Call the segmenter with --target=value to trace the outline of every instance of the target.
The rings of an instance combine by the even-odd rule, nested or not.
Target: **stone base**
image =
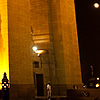
[[[10,91],[10,100],[35,100],[35,86],[31,84],[11,84]]]
[[[65,96],[66,94],[66,85],[64,84],[51,84],[52,88],[52,96]]]
[[[66,96],[51,96],[51,100],[66,100],[67,99]],[[47,100],[47,97],[43,96],[44,97],[36,97],[35,100]]]

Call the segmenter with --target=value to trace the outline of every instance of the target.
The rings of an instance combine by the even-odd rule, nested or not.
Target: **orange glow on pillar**
[[[8,73],[7,74],[7,77],[9,81],[9,60],[8,45],[8,22],[7,7],[7,0],[0,0],[0,83],[3,83],[2,82],[2,80],[4,72]],[[0,88],[1,88],[1,84],[0,84]]]
[[[0,82],[0,90],[2,90],[2,84]]]

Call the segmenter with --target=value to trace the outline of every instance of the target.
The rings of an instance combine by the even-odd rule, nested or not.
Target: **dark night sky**
[[[83,82],[86,83],[87,81],[91,76],[91,72],[90,65],[93,65],[94,71],[94,77],[100,76],[100,8],[94,8],[94,6],[93,6],[95,2],[98,2],[100,5],[100,0],[75,0],[76,7],[76,11],[77,27],[79,40],[80,54],[81,63],[82,69]]]

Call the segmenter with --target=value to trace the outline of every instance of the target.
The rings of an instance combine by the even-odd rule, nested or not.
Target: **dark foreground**
[[[52,95],[51,100],[100,100],[100,89],[68,89],[66,95],[67,96],[53,96]],[[47,100],[47,97],[45,96],[35,96],[34,100]],[[4,97],[3,91],[0,91],[0,100],[4,100],[3,95]],[[26,100],[25,97],[23,100],[25,99]]]

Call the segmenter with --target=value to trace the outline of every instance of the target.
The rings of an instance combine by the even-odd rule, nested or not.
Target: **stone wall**
[[[76,22],[75,9],[74,0],[50,0],[50,1],[48,0],[49,8],[50,8],[49,13],[50,11],[50,15],[49,17],[51,22],[50,23],[50,34],[52,35],[53,39],[53,45],[52,45],[54,49],[55,58],[56,64],[55,68],[57,76],[57,83],[60,87],[60,91],[63,91],[64,89],[73,88],[74,83],[75,84],[80,85],[78,84],[82,84],[81,72],[80,59],[78,43],[77,29]]]

